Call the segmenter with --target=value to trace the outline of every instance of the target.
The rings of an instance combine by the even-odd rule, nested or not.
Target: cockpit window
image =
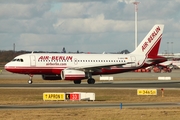
[[[11,61],[23,62],[23,59],[17,58],[16,58]]]

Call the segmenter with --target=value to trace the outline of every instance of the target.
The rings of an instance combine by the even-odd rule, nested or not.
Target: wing
[[[126,63],[122,63],[116,64],[118,63],[114,64],[110,63],[109,64],[105,63],[107,64],[92,65],[94,64],[84,66],[70,67],[65,69],[77,70],[80,70],[86,72],[96,72],[97,70],[97,72],[101,70],[102,68],[111,69],[112,66],[121,67],[123,67],[123,65],[135,63],[133,62],[124,62]]]

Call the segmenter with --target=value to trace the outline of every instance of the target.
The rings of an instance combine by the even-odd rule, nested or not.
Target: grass
[[[1,120],[60,120],[58,119],[65,120],[179,120],[180,115],[180,109],[178,108],[131,108],[126,108],[121,110],[117,108],[81,108],[77,109],[74,108],[70,109],[51,109],[27,110],[9,110],[3,111],[5,110],[0,111],[0,116]]]

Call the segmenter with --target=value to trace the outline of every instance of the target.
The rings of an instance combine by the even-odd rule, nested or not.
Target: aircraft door
[[[30,55],[30,66],[36,66],[35,56],[34,55]]]
[[[133,67],[136,67],[136,57],[132,56],[131,55],[131,61],[134,62],[130,65]]]

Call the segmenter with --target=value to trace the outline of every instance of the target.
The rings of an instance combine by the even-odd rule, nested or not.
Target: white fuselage
[[[94,68],[94,71],[91,72],[94,73],[98,72],[106,74],[107,73],[112,74],[113,72],[114,71],[119,72],[116,70],[128,70],[126,69],[132,70],[142,66],[145,59],[145,56],[136,56],[129,54],[78,54],[62,54],[42,53],[34,53],[32,54],[26,54],[15,57],[13,60],[5,65],[5,68],[9,71],[17,73],[28,74],[60,74],[61,71],[67,68],[80,69],[84,69],[88,70],[88,68]],[[107,69],[107,72],[102,72],[102,68]],[[96,71],[99,67],[100,69]],[[118,71],[121,72],[123,71]]]

